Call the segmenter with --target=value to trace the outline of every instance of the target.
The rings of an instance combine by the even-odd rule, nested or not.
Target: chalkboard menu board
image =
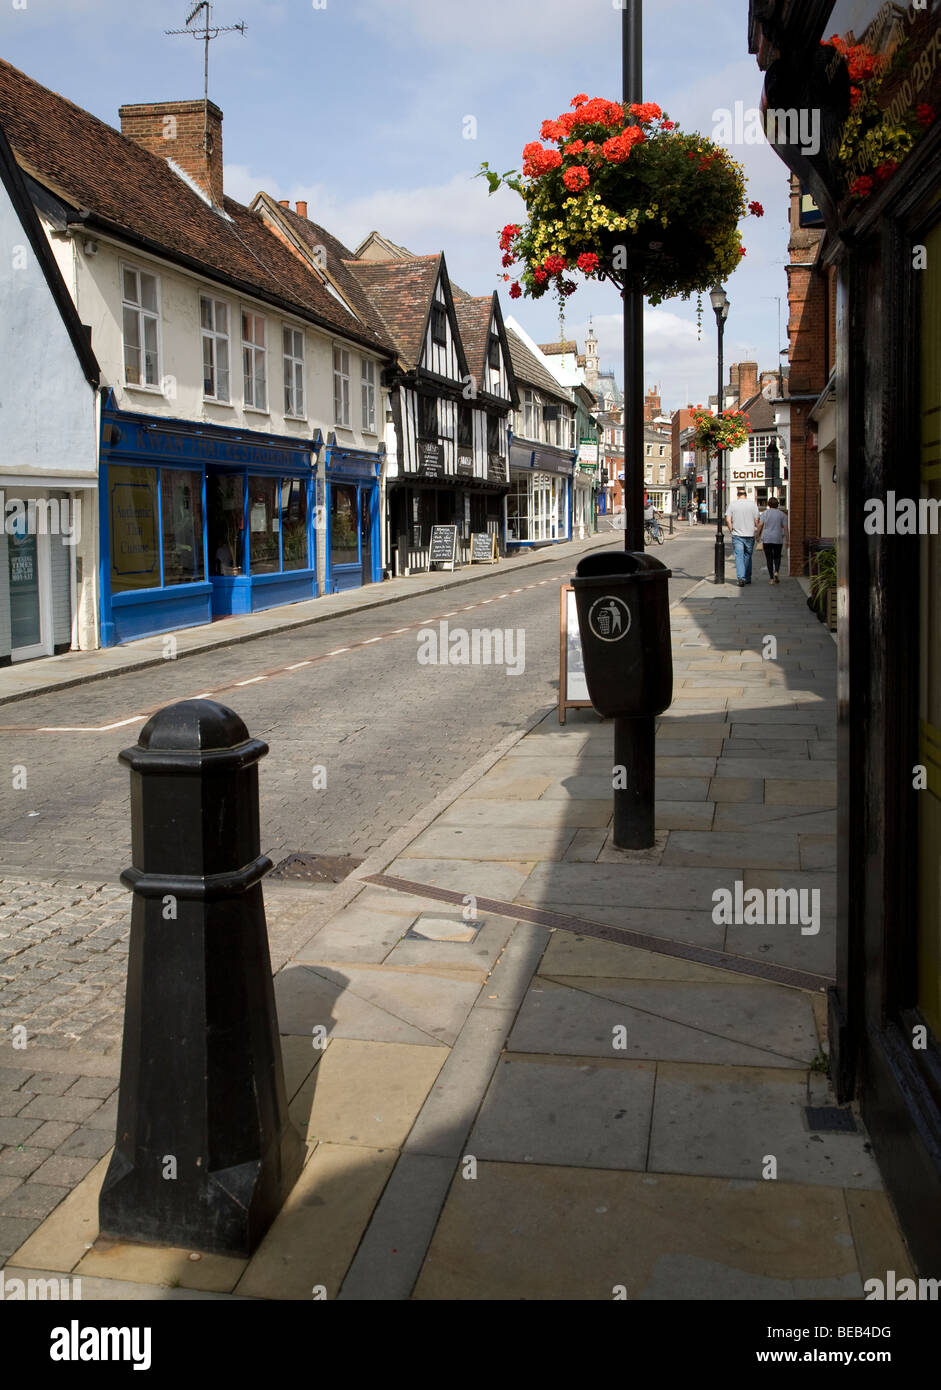
[[[497,538],[495,534],[490,532],[473,533],[471,539],[471,564],[478,563],[496,563],[498,559],[497,546]]]
[[[453,571],[456,557],[457,539],[457,527],[453,525],[432,525],[429,552],[429,563],[450,565]]]
[[[436,442],[424,441],[420,446],[420,454],[421,470],[425,477],[438,477],[443,475],[443,451],[441,445]]]

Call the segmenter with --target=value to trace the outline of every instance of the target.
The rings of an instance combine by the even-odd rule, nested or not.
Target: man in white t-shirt
[[[754,501],[748,500],[745,486],[738,486],[736,501],[729,504],[726,514],[726,522],[731,535],[738,583],[741,588],[752,582],[752,562],[756,536],[756,528],[760,520],[760,512]]]

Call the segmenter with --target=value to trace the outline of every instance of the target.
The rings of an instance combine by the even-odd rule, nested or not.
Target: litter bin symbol
[[[592,605],[589,614],[589,626],[594,635],[605,641],[616,641],[626,636],[631,626],[631,615],[630,610],[623,600],[613,596],[605,596]]]

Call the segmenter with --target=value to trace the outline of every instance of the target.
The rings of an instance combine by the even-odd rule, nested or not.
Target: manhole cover
[[[362,863],[361,859],[348,856],[319,855],[314,853],[295,852],[282,861],[271,871],[269,878],[314,883],[338,883],[344,881],[354,869]]]
[[[850,1110],[836,1107],[820,1107],[806,1106],[805,1110],[808,1126],[811,1131],[844,1132],[856,1132],[857,1128],[854,1116]]]

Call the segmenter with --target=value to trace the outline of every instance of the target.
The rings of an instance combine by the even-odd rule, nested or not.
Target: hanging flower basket
[[[884,104],[886,86],[908,60],[901,47],[891,62],[862,43],[852,44],[835,34],[821,43],[834,49],[845,59],[850,79],[851,109],[844,126],[837,158],[844,177],[844,191],[851,199],[864,200],[893,174],[924,132],[936,119],[935,107],[927,101],[899,113],[896,103]]]
[[[541,138],[524,146],[522,173],[497,174],[484,162],[478,175],[487,178],[491,194],[504,184],[520,194],[527,208],[528,222],[504,227],[500,240],[506,281],[511,281],[510,296],[539,298],[553,287],[562,303],[578,286],[571,276],[576,271],[591,279],[612,281],[623,291],[637,283],[653,305],[675,295],[686,299],[727,279],[745,254],[737,224],[746,214],[763,215],[760,203],[747,204],[744,174],[725,149],[700,135],[681,132],[656,103],[626,105],[581,94],[570,103],[574,109],[542,124]]]
[[[698,409],[693,413],[693,425],[695,432],[695,440],[697,447],[706,451],[708,456],[714,456],[721,450],[735,450],[747,442],[751,429],[747,416],[743,412],[736,410],[725,411],[721,417],[714,416],[706,410]]]

